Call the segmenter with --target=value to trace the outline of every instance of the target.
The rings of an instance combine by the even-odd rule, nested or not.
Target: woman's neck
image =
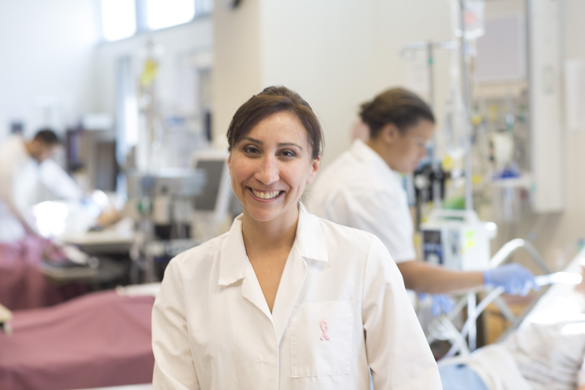
[[[242,224],[242,232],[247,253],[269,252],[282,250],[286,250],[290,251],[295,240],[299,214],[298,208],[293,215],[273,221],[263,222],[256,221],[244,212]]]
[[[378,139],[370,139],[366,144],[383,159],[390,168],[394,170],[392,158],[392,152],[383,142]]]

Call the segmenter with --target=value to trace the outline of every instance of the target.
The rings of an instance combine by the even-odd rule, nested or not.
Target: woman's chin
[[[249,207],[244,210],[246,215],[253,220],[259,222],[268,222],[276,218],[280,213],[276,210],[271,210],[266,207],[258,208],[260,207]]]
[[[249,207],[245,209],[245,214],[247,214],[247,217],[257,222],[263,223],[267,223],[276,220],[281,220],[284,222],[286,219],[285,215],[286,215],[290,212],[296,212],[297,208],[296,207],[284,209],[280,207],[276,208],[267,207]]]

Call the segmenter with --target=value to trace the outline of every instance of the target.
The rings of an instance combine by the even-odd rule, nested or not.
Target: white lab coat
[[[12,242],[22,239],[27,232],[38,234],[36,224],[31,214],[31,207],[38,202],[38,195],[41,183],[58,196],[68,199],[79,199],[82,193],[73,180],[52,160],[47,160],[40,164],[27,153],[24,142],[21,137],[14,136],[0,146],[0,242]]]
[[[356,140],[349,151],[344,152],[321,173],[310,193],[308,205],[308,210],[318,216],[340,224],[369,232],[377,236],[385,245],[395,262],[414,260],[416,256],[413,241],[413,224],[408,205],[406,192],[403,187],[400,175],[391,169],[381,157],[361,140]]]
[[[272,313],[269,309],[253,269],[247,257],[241,231],[241,216],[235,220],[229,232],[177,256],[169,264],[153,309],[152,327],[155,362],[154,389],[178,389],[233,390],[242,389],[364,390],[370,388],[368,365],[371,369],[375,389],[442,389],[437,367],[414,312],[408,301],[400,273],[380,240],[368,233],[338,225],[309,214],[301,207],[296,238],[283,272]],[[322,320],[327,321],[328,329],[323,332]]]

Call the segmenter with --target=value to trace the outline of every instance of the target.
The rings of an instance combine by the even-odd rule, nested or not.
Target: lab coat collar
[[[300,213],[297,227],[296,240],[295,244],[300,255],[306,260],[310,259],[313,260],[328,262],[328,254],[325,240],[325,236],[318,217],[307,212],[305,207],[301,202],[300,207]]]
[[[223,286],[227,286],[236,282],[244,278],[248,261],[247,255],[245,249],[242,232],[242,215],[239,215],[234,221],[228,234],[227,237],[222,246],[220,254],[219,263],[220,271],[218,283]]]
[[[391,169],[384,159],[364,142],[362,140],[356,139],[352,145],[350,152],[356,159],[375,166],[377,170],[385,174],[389,175],[401,185],[401,175],[397,172]]]
[[[242,279],[246,276],[246,271],[249,261],[246,254],[242,233],[242,219],[243,215],[239,215],[234,221],[225,241],[222,246],[219,260],[220,264],[219,284],[225,286],[232,284]],[[295,241],[292,251],[296,249],[298,254],[306,260],[314,260],[328,262],[328,256],[324,234],[318,217],[307,212],[303,204],[299,205],[300,210]]]
[[[383,160],[381,156],[371,148],[364,142],[362,140],[356,139],[352,145],[350,150],[353,155],[358,159],[362,161],[375,163],[376,166],[383,167],[387,170],[389,169],[391,170],[387,163]]]

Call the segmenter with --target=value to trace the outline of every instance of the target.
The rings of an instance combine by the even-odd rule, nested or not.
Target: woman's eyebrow
[[[248,136],[243,137],[244,140],[247,140],[254,143],[261,145],[263,145],[263,141],[258,140]]]
[[[295,143],[291,142],[283,142],[285,143],[280,143],[276,145],[279,147],[294,146],[300,149],[301,150],[303,150],[303,148],[299,145]],[[246,136],[242,139],[261,145],[265,144],[264,143],[263,141],[247,136]]]
[[[295,143],[289,142],[285,143],[280,143],[276,146],[280,147],[293,146],[299,148],[301,150],[303,150],[303,148],[299,145]]]

